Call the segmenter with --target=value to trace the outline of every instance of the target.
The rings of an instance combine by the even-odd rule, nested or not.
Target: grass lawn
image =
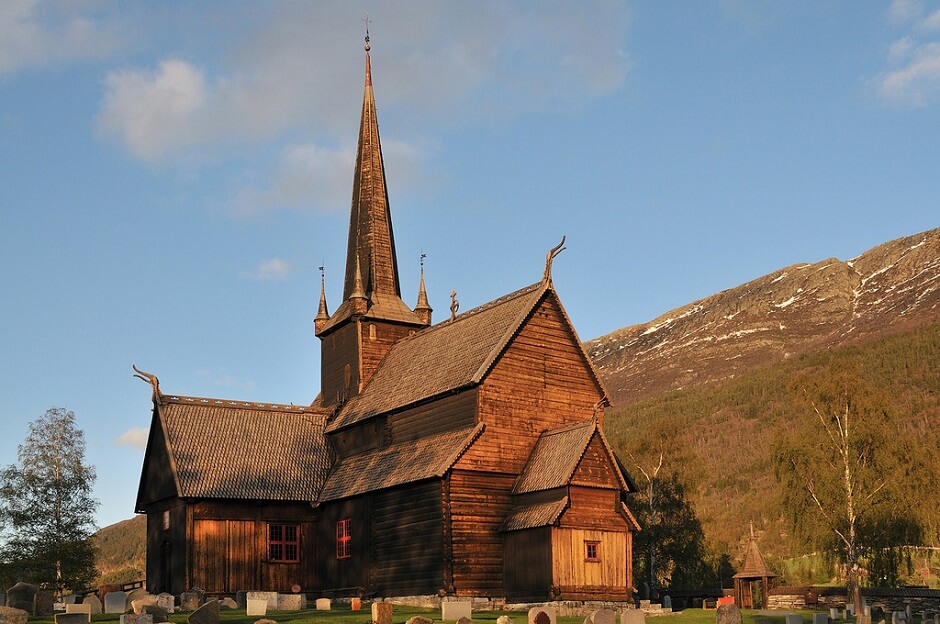
[[[367,602],[361,611],[351,611],[346,604],[329,611],[306,610],[302,611],[270,611],[266,617],[282,624],[368,624],[371,619],[371,607]],[[680,614],[647,619],[647,624],[715,624],[715,610],[687,609]],[[411,616],[420,615],[440,623],[440,610],[395,605],[393,615],[393,624],[404,624]],[[514,624],[526,624],[528,615],[524,612],[478,611],[473,613],[475,623],[494,624],[499,615],[507,615],[513,619]],[[254,616],[248,617],[244,609],[229,610],[223,609],[220,614],[222,624],[252,624],[260,618]],[[115,614],[93,616],[91,624],[118,623],[120,616]],[[558,624],[583,624],[583,616],[558,617]],[[29,618],[29,624],[53,624],[54,620],[51,616],[35,616]],[[753,624],[759,612],[751,610],[743,610],[743,624]],[[171,624],[187,624],[188,614],[174,614],[170,616]],[[794,611],[802,616],[804,624],[812,623],[812,611]],[[784,624],[784,611],[779,615],[768,616],[773,624]],[[833,624],[845,624],[838,620]]]

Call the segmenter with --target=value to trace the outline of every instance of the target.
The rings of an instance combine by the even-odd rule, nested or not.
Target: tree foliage
[[[850,591],[858,587],[865,558],[889,567],[896,558],[885,554],[903,545],[921,543],[922,533],[906,507],[909,496],[909,472],[915,468],[909,457],[909,447],[903,443],[899,424],[892,414],[889,400],[885,393],[865,379],[861,359],[839,354],[830,358],[824,365],[804,371],[793,380],[792,389],[794,416],[788,433],[775,444],[773,452],[775,475],[782,488],[780,493],[783,512],[798,534],[831,554],[846,566]],[[897,578],[897,566],[889,576]]]
[[[85,447],[84,432],[76,427],[74,412],[59,408],[51,408],[40,418],[30,423],[27,438],[18,448],[18,464],[6,467],[0,474],[0,515],[4,519],[5,529],[2,548],[2,571],[5,581],[26,581],[52,588],[60,592],[67,588],[80,589],[88,586],[95,577],[95,550],[91,537],[95,529],[94,516],[98,503],[91,495],[96,474],[94,468],[85,464]]]
[[[683,485],[675,475],[660,476],[658,468],[648,471],[641,471],[646,479],[646,484],[635,496],[630,506],[643,530],[634,535],[634,573],[638,583],[646,583],[652,593],[664,588],[683,589],[718,586],[714,565],[709,564],[702,527],[691,504],[687,499]],[[726,567],[729,563],[726,556],[724,560]]]

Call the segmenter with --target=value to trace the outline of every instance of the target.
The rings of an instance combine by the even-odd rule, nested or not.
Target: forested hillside
[[[679,390],[608,412],[605,428],[613,446],[634,474],[638,474],[637,464],[648,470],[664,453],[664,471],[677,473],[688,490],[712,547],[737,555],[753,519],[763,551],[772,557],[804,555],[812,546],[792,539],[782,518],[771,457],[773,442],[799,422],[792,412],[792,382],[802,371],[823,365],[834,353],[856,356],[862,363],[865,380],[886,392],[896,429],[883,431],[885,436],[898,436],[910,446],[918,460],[936,471],[940,465],[940,323],[865,343],[794,357],[772,366],[742,373],[725,382]],[[923,520],[929,544],[940,544],[940,525],[935,512],[940,504],[940,491],[911,482],[908,513]],[[798,432],[809,445],[826,443],[817,429]]]
[[[146,543],[146,515],[136,515],[134,517],[100,529],[93,538],[98,549],[97,566],[100,575],[96,584],[124,583],[143,579],[145,575]]]

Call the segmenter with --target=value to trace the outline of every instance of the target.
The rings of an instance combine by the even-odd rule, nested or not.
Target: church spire
[[[384,166],[380,141],[372,83],[369,36],[367,30],[364,92],[356,164],[354,175],[344,292],[344,300],[353,294],[357,259],[362,273],[367,280],[365,291],[371,300],[374,295],[401,298],[400,287]]]
[[[420,276],[419,289],[417,303],[414,309],[415,314],[418,315],[424,324],[430,325],[433,310],[430,306],[425,287],[424,272],[424,261],[426,254],[422,253],[420,260]]]

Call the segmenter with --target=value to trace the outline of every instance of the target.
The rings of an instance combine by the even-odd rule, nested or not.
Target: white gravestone
[[[441,603],[442,613],[442,622],[455,622],[461,618],[472,619],[471,610],[471,603],[467,601],[445,601]]]
[[[267,607],[268,603],[266,599],[252,598],[246,598],[246,616],[265,616],[267,612]]]

